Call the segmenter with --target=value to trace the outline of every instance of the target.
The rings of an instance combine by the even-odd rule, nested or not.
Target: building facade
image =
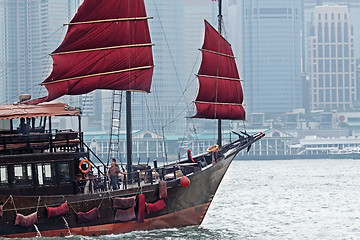
[[[315,7],[312,26],[309,41],[309,60],[310,98],[311,110],[346,110],[352,108],[357,98],[356,93],[356,75],[354,37],[348,9],[348,6],[329,6],[325,5]]]
[[[358,43],[360,38],[360,24],[353,24],[360,22],[360,0],[304,0],[304,39],[308,39],[310,31],[312,24],[312,20],[315,8],[315,6],[329,5],[333,5],[348,6],[349,16],[353,25],[353,30],[355,38],[355,56],[360,57],[360,44]],[[308,49],[308,42],[305,42],[306,49]],[[309,53],[305,52],[307,56],[307,54]]]
[[[302,1],[274,0],[276,1],[258,0],[243,0],[240,7],[241,15],[240,25],[238,27],[242,34],[242,66],[240,71],[244,79],[245,103],[248,112],[288,112],[295,108],[301,107],[302,101],[301,70],[301,46],[302,14]]]
[[[18,101],[18,95],[24,93],[32,94],[33,97],[38,97],[46,94],[46,90],[38,86],[48,75],[51,70],[52,62],[49,55],[61,42],[66,30],[61,27],[63,23],[67,23],[72,17],[80,3],[79,0],[0,0],[0,7],[2,14],[0,15],[2,28],[3,33],[0,38],[2,58],[1,59],[1,68],[0,79],[4,86],[1,91],[2,103],[12,103]]]

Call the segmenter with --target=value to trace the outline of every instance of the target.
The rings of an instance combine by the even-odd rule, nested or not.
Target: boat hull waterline
[[[165,228],[182,227],[192,225],[200,225],[204,217],[221,181],[232,161],[240,149],[238,149],[218,162],[208,167],[199,172],[189,175],[190,182],[190,186],[185,188],[180,185],[179,179],[168,181],[167,186],[168,195],[165,200],[166,208],[154,214],[146,215],[144,222],[140,224],[137,220],[126,222],[115,222],[111,198],[116,197],[131,196],[139,193],[140,188],[124,190],[119,190],[94,194],[88,194],[61,196],[44,196],[40,202],[38,210],[38,223],[35,223],[39,231],[38,233],[34,226],[24,227],[14,225],[15,217],[15,209],[4,208],[4,216],[1,222],[1,237],[34,237],[40,234],[44,237],[51,237],[71,235],[82,235],[93,236],[124,233],[133,231]],[[14,196],[14,202],[16,203],[17,211],[25,215],[35,212],[35,207],[38,201],[38,197]],[[100,218],[88,224],[78,224],[74,210],[78,211],[82,209],[88,210],[99,205],[101,199]],[[45,203],[55,203],[60,204],[66,200],[71,207],[70,213],[63,216],[51,218],[47,218],[46,213]],[[141,191],[145,196],[147,202],[156,201],[158,193],[158,184],[148,186],[144,186]],[[2,196],[3,203],[8,196]]]

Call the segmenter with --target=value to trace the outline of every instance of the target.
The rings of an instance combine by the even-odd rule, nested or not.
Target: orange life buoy
[[[207,152],[211,153],[209,152],[213,152],[217,150],[218,150],[219,146],[220,145],[215,144],[217,145],[213,145],[208,148],[207,151]]]
[[[81,160],[79,164],[79,169],[83,174],[84,172],[84,174],[89,172],[91,168],[91,164],[89,160],[84,158],[84,159]],[[87,165],[87,166],[86,170],[83,170],[81,166],[83,165],[81,164],[83,164],[86,163]]]

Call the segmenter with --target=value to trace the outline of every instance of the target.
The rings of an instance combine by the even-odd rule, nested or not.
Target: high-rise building
[[[6,34],[5,29],[5,19],[2,17],[0,17],[0,84],[1,86],[5,86],[5,71],[6,67],[5,48],[5,38]],[[2,1],[0,1],[0,16],[4,16],[5,12],[5,3]],[[3,103],[5,100],[5,93],[4,91],[0,91],[0,103]]]
[[[309,68],[311,107],[312,110],[345,110],[349,109],[353,106],[356,99],[356,65],[354,42],[355,38],[353,34],[348,6],[330,6],[324,5],[315,7],[312,24],[310,31],[309,46]]]
[[[153,47],[154,61],[155,65],[151,90],[151,94],[139,93],[133,93],[133,129],[146,129],[162,134],[163,129],[166,132],[178,132],[185,128],[185,113],[182,112],[186,105],[183,93],[185,84],[184,80],[184,50],[184,37],[183,33],[184,29],[184,20],[183,16],[184,10],[184,1],[155,1],[145,0],[147,15],[154,18],[149,20],[150,31],[152,42],[156,45]],[[172,118],[179,118],[175,125],[168,125]]]
[[[349,17],[353,25],[353,30],[355,38],[355,56],[360,59],[360,24],[354,24],[360,22],[360,0],[304,0],[304,25],[305,29],[304,34],[306,40],[309,37],[310,29],[315,8],[315,6],[328,5],[334,5],[347,6],[349,13]]]
[[[292,111],[295,108],[299,108],[302,104],[301,52],[302,8],[302,0],[297,1],[279,0],[267,1],[269,0],[242,0],[239,8],[240,18],[238,27],[242,34],[242,38],[241,42],[242,48],[242,66],[240,69],[241,75],[244,80],[245,103],[248,113],[255,112],[264,112],[271,113]]]
[[[4,86],[1,91],[2,102],[9,103],[17,102],[17,96],[22,93],[29,93],[36,97],[47,94],[45,89],[38,86],[47,76],[51,70],[52,62],[49,54],[59,45],[65,33],[65,28],[61,28],[62,24],[68,22],[79,5],[79,0],[11,0],[0,0],[0,8],[3,14],[0,15],[0,21],[3,33],[0,37],[2,61],[1,67],[0,78]]]

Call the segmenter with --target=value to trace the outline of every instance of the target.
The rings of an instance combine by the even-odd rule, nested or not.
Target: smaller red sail
[[[50,101],[65,95],[74,95],[85,94],[97,89],[136,91],[150,92],[154,64],[152,53],[152,46],[145,7],[144,0],[85,0],[69,24],[68,31],[62,43],[52,54],[53,62],[53,70],[49,77],[42,84],[48,89],[48,96],[38,101]]]
[[[195,118],[219,119],[238,120],[245,120],[245,111],[242,105],[243,99],[243,93],[237,67],[231,46],[223,36],[217,31],[205,20],[205,37],[202,49],[202,62],[198,73],[199,85],[199,90],[198,95],[195,101],[197,112]]]

